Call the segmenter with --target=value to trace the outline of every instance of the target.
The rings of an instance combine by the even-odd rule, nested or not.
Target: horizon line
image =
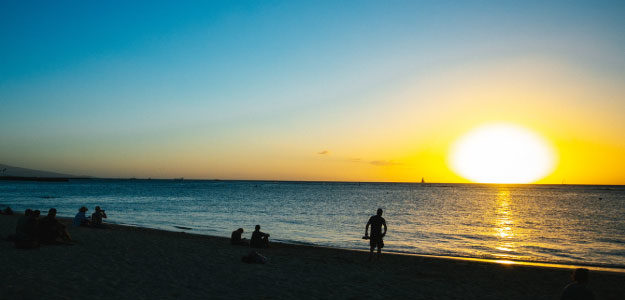
[[[204,178],[186,178],[182,177],[168,178],[155,178],[149,177],[145,178],[129,177],[105,177],[83,176],[53,177],[23,176],[0,176],[0,181],[4,178],[18,178],[18,180],[23,178],[26,182],[29,179],[48,179],[87,180],[157,180],[180,181],[237,181],[260,182],[286,182],[284,183],[295,182],[324,183],[365,183],[396,184],[417,184],[421,185],[436,184],[456,184],[460,185],[464,184],[483,185],[545,185],[568,186],[625,186],[625,184],[604,184],[582,183],[504,183],[491,183],[469,182],[431,182],[409,181],[360,181],[338,180],[287,180],[265,179],[224,179],[214,178],[210,179]]]

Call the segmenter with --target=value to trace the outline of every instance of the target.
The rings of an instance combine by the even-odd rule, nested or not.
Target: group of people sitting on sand
[[[66,226],[56,219],[56,214],[57,212],[55,208],[51,208],[46,216],[40,219],[40,211],[38,210],[26,209],[24,215],[19,218],[16,225],[16,233],[8,238],[14,242],[16,248],[25,249],[38,247],[42,244],[73,244],[73,241],[67,230]]]
[[[86,212],[88,211],[87,207],[82,206],[79,211],[75,216],[73,220],[73,226],[80,226],[96,228],[100,228],[102,229],[107,227],[103,223],[103,219],[107,217],[105,210],[102,210],[99,205],[95,207],[95,212],[91,215],[91,219],[86,216]]]
[[[241,237],[245,229],[239,228],[232,232],[230,241],[232,245],[240,245],[247,246],[258,249],[265,248],[269,248],[269,239],[270,235],[266,233],[261,232],[260,229],[261,229],[260,225],[256,225],[255,229],[252,233],[249,243],[246,239]],[[241,260],[246,263],[255,263],[264,264],[269,260],[264,256],[258,252],[251,250],[248,255],[242,257]]]
[[[252,248],[269,248],[269,240],[270,235],[266,233],[261,232],[260,229],[261,229],[260,225],[256,225],[251,237],[249,244],[242,236],[244,229],[240,228],[232,232],[231,237],[231,244],[236,245],[241,245],[248,246],[248,245]]]
[[[42,245],[63,244],[72,245],[74,242],[68,232],[66,225],[56,218],[57,210],[54,208],[50,208],[46,217],[40,218],[41,212],[38,210],[26,209],[23,216],[19,217],[16,226],[15,234],[8,237],[8,240],[14,242],[16,248],[25,249],[36,248]],[[87,218],[85,214],[88,209],[85,206],[81,207],[73,220],[74,226],[84,226],[96,228],[105,228],[102,219],[107,217],[104,211],[97,205],[95,211],[91,216],[91,218]]]

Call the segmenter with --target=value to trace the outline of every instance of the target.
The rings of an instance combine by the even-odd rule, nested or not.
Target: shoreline
[[[482,262],[487,263],[509,265],[517,265],[564,269],[586,268],[592,271],[597,271],[619,273],[625,274],[625,266],[613,265],[589,264],[581,264],[562,262],[528,261],[510,259],[488,258],[473,257],[418,253],[405,252],[389,250],[384,249],[384,253],[388,254],[453,260]],[[193,232],[195,229],[186,227],[170,226],[163,226],[144,224],[134,224],[119,222],[107,222],[105,219],[105,223],[116,227],[124,227],[153,230],[174,233],[180,233],[190,235],[196,235],[201,237],[230,239],[229,237]],[[272,244],[280,244],[307,247],[323,248],[350,251],[367,252],[368,254],[369,249],[348,248],[314,244],[292,240],[288,240],[272,239]],[[61,216],[57,215],[57,219],[62,220],[67,223],[71,224],[73,217]],[[19,212],[13,212],[17,216],[24,215]],[[42,218],[46,213],[42,212]]]
[[[585,268],[594,271],[621,273],[625,274],[625,266],[616,266],[592,264],[577,264],[557,262],[528,261],[505,259],[472,257],[444,255],[417,253],[404,252],[389,250],[384,250],[384,254],[411,256],[429,258],[479,262],[506,265],[516,265],[563,269],[571,270],[577,268]],[[175,228],[167,229],[162,227],[136,224],[109,222],[104,221],[106,224],[116,227],[123,227],[134,228],[144,230],[150,230],[161,231],[171,233],[177,233],[201,237],[230,240],[228,237],[194,232],[188,232],[195,230],[191,228],[180,228],[173,226]],[[329,249],[349,251],[355,251],[369,253],[367,249],[348,248],[328,246],[296,241],[292,240],[287,241],[278,239],[272,239],[271,243],[276,244]],[[71,224],[73,217],[57,216],[57,219],[62,220],[66,223]],[[20,213],[14,213],[18,216],[23,215]],[[41,215],[44,216],[44,211]]]
[[[272,243],[270,248],[257,251],[270,259],[267,264],[244,264],[240,258],[250,252],[248,247],[230,245],[228,238],[109,223],[110,229],[97,229],[68,226],[69,231],[76,244],[72,246],[43,246],[37,249],[25,250],[15,249],[10,242],[0,244],[0,263],[5,271],[0,272],[0,280],[5,286],[0,292],[0,298],[38,299],[66,299],[82,295],[95,299],[174,299],[237,298],[316,299],[320,298],[357,299],[369,298],[452,299],[552,299],[558,297],[564,287],[569,281],[571,270],[567,269],[445,258],[385,253],[381,261],[367,262],[368,251],[341,249],[307,245]],[[590,287],[597,299],[619,299],[625,292],[625,273],[591,271]],[[0,215],[0,234],[4,236],[13,232],[18,216]],[[58,218],[66,224],[72,219]]]
[[[625,273],[625,266],[616,266],[592,264],[570,264],[557,262],[528,261],[505,259],[469,257],[431,254],[403,252],[390,250],[384,250],[384,254],[400,255],[444,259],[466,261],[482,262],[495,264],[533,266],[538,267],[565,269],[585,268],[593,271],[597,271],[619,273]],[[185,233],[183,234],[202,236],[212,238],[220,238],[229,239],[228,237],[206,234],[191,232],[193,229],[178,228],[170,230],[162,228],[154,227],[143,225],[123,223],[106,223],[117,226],[148,229],[176,233]],[[280,244],[306,247],[323,248],[349,251],[370,252],[366,249],[348,248],[321,245],[291,240],[288,241],[277,239],[271,241],[272,244]],[[56,217],[59,219],[64,219],[70,223],[73,218],[66,217]]]

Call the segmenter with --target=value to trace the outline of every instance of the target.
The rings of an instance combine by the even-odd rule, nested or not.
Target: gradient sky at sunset
[[[1,1],[0,12],[0,163],[73,174],[109,177],[197,178],[293,180],[404,181],[467,182],[449,168],[449,150],[456,140],[474,128],[494,121],[519,125],[542,136],[555,149],[557,160],[554,171],[538,183],[625,184],[625,1],[311,1],[253,1],[143,2],[115,1]]]

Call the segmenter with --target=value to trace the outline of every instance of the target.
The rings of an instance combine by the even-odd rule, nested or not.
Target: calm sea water
[[[361,239],[367,221],[379,206],[384,209],[389,231],[385,240],[385,251],[453,256],[625,267],[625,186],[526,185],[429,184],[214,181],[129,180],[78,180],[69,182],[49,183],[0,181],[0,205],[8,205],[17,210],[29,208],[45,211],[55,206],[61,216],[73,216],[81,205],[89,207],[91,213],[96,204],[107,210],[110,222],[181,231],[176,226],[192,228],[188,232],[229,237],[232,230],[242,226],[248,238],[256,223],[275,240],[354,249],[368,249],[367,241]]]

